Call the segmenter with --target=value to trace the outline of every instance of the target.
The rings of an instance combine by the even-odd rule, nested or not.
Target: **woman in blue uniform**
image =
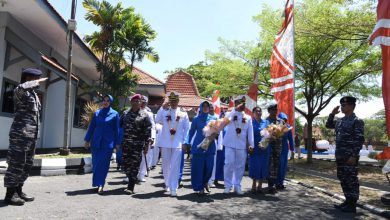
[[[204,191],[208,186],[208,181],[211,177],[214,163],[214,156],[216,152],[216,146],[213,140],[210,145],[206,151],[201,148],[196,147],[203,141],[204,137],[202,129],[212,120],[216,120],[217,118],[208,114],[210,107],[210,103],[206,101],[200,104],[199,113],[193,120],[188,134],[186,139],[186,143],[188,146],[195,135],[191,149],[192,158],[191,163],[191,179],[192,187],[195,192],[200,195],[204,195]]]
[[[276,189],[281,190],[285,188],[284,184],[284,180],[286,175],[288,160],[288,153],[289,149],[292,153],[294,150],[294,143],[293,136],[291,128],[283,137],[282,142],[282,147],[281,152],[279,166],[279,170],[276,185]],[[291,127],[288,123],[287,125],[288,116],[284,113],[282,112],[278,114],[278,117],[282,119],[286,122],[286,126],[290,128]]]
[[[217,187],[223,185],[218,182],[219,181],[224,181],[224,170],[225,152],[225,148],[226,147],[222,146],[222,150],[217,150],[216,155],[217,153],[216,160],[216,164],[214,185]],[[225,117],[225,112],[221,112],[219,119],[220,117],[220,119]],[[223,137],[225,136],[226,132],[226,127],[225,127],[222,132]]]
[[[254,192],[262,193],[262,183],[268,178],[269,172],[269,162],[270,148],[262,149],[258,146],[261,139],[260,131],[268,126],[266,120],[261,119],[262,111],[260,107],[255,107],[252,112],[253,112],[252,120],[254,139],[254,146],[253,150],[250,154],[249,159],[249,177],[253,180],[251,192],[256,193]]]
[[[105,182],[105,180],[108,172],[113,149],[116,145],[119,149],[119,120],[120,118],[118,112],[112,109],[111,106],[113,99],[111,95],[106,95],[103,99],[103,107],[95,112],[91,121],[84,139],[85,141],[85,147],[91,147],[92,157],[92,170],[93,174],[92,185],[94,187],[98,187],[98,193],[102,195]]]

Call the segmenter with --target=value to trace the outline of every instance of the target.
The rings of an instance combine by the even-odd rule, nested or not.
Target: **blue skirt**
[[[224,181],[224,170],[225,152],[225,148],[223,145],[223,149],[215,152],[217,153],[216,157],[216,164],[215,177],[215,181]]]
[[[266,180],[269,176],[269,167],[270,147],[268,147],[264,150],[260,150],[257,152],[249,156],[249,177],[256,180]]]

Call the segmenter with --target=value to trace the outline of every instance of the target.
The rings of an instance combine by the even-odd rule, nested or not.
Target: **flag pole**
[[[293,107],[294,119],[291,121],[294,123],[293,126],[293,139],[295,142],[296,129],[296,124],[295,119],[296,121],[295,108],[295,71],[296,67],[295,62],[295,15],[294,11],[295,7],[295,3],[294,0],[292,0],[293,10],[292,9],[293,17],[293,21],[292,19],[293,27],[293,51],[292,51],[294,63],[293,61],[293,80]],[[295,176],[295,156],[293,151],[292,153],[292,173],[293,179]],[[295,149],[297,149],[298,153],[298,159],[300,156],[300,148],[299,143],[297,147],[296,144],[297,143],[294,143]]]

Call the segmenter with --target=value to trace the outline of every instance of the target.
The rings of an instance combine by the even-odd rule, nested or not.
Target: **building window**
[[[14,89],[16,88],[17,84],[16,82],[13,82],[5,78],[3,78],[2,95],[2,104],[1,111],[4,113],[14,113],[14,99],[13,101],[14,93]]]
[[[77,98],[75,104],[74,113],[73,122],[73,126],[79,128],[83,127],[82,126],[82,115],[83,115],[85,111],[84,112],[84,107],[87,103],[87,101],[81,98]]]

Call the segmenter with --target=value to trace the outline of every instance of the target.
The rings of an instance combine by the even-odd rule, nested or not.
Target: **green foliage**
[[[347,94],[355,96],[362,100],[366,100],[373,96],[380,96],[380,88],[376,81],[381,72],[380,50],[368,46],[367,39],[375,24],[375,12],[370,4],[359,1],[352,1],[360,7],[352,7],[348,1],[305,0],[295,6],[295,54],[296,70],[295,74],[296,80],[296,104],[295,108],[308,122],[309,139],[311,138],[312,124],[314,119],[329,103],[335,96]],[[255,19],[262,28],[261,35],[262,39],[270,44],[276,28],[280,27],[281,21],[281,12],[267,7]],[[308,161],[311,161],[311,148],[309,147]],[[325,133],[327,129],[322,129]]]
[[[364,120],[365,126],[365,136],[366,142],[373,144],[381,144],[385,145],[387,142],[386,122],[385,117],[385,113],[384,108],[373,115],[369,118]]]
[[[306,119],[308,126],[309,140],[312,135],[312,122],[334,97],[342,95],[353,95],[362,101],[367,100],[374,96],[378,97],[381,93],[381,89],[377,80],[381,73],[381,57],[380,50],[369,46],[367,40],[375,24],[376,17],[374,1],[358,0],[304,0],[295,4],[295,54],[296,104],[295,109]],[[249,42],[227,41],[220,39],[221,46],[218,52],[206,52],[206,61],[196,69],[195,79],[202,95],[207,96],[211,95],[213,90],[220,89],[222,96],[228,96],[246,93],[247,89],[252,82],[253,71],[259,71],[259,97],[266,99],[271,97],[269,78],[270,67],[269,62],[275,35],[279,30],[284,19],[282,10],[276,10],[264,4],[262,11],[252,19],[261,27],[259,43]],[[309,146],[308,161],[311,162],[311,146]]]
[[[135,9],[131,7],[125,9],[121,3],[112,6],[108,1],[88,0],[84,0],[83,5],[87,12],[85,16],[85,19],[100,27],[100,29],[85,37],[85,41],[88,42],[92,49],[101,59],[97,66],[97,70],[101,73],[99,91],[100,93],[113,95],[115,98],[114,107],[118,107],[118,97],[128,96],[137,84],[137,76],[132,73],[135,62],[141,62],[145,57],[154,62],[158,62],[159,56],[149,44],[156,37],[156,33],[147,22],[143,19],[141,15],[135,13]]]

